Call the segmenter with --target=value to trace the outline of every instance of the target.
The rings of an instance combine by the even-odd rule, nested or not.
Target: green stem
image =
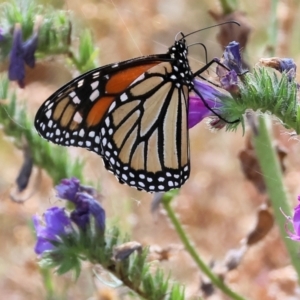
[[[53,282],[52,280],[51,271],[49,269],[41,268],[40,267],[40,272],[41,272],[44,284],[44,285],[46,292],[46,299],[48,300],[55,299],[53,298],[54,294]]]
[[[277,156],[274,148],[272,144],[272,140],[264,119],[260,116],[259,123],[259,134],[254,137],[254,145],[267,188],[274,212],[274,216],[277,223],[279,225],[280,233],[284,242],[299,279],[300,277],[300,263],[297,244],[290,239],[287,238],[287,234],[285,230],[285,225],[286,219],[279,209],[281,208],[286,215],[291,215],[291,210],[290,208],[282,179],[282,174]]]
[[[162,202],[165,209],[174,227],[186,250],[191,256],[203,273],[210,279],[213,284],[221,290],[227,295],[231,297],[231,299],[239,300],[243,300],[244,298],[232,291],[229,287],[224,284],[221,279],[214,275],[211,270],[202,260],[199,256],[189,239],[180,222],[170,204],[170,198],[164,197]]]

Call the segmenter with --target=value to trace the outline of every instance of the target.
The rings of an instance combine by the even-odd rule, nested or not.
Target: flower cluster
[[[70,179],[64,179],[56,188],[58,198],[70,201],[75,205],[74,209],[69,215],[64,208],[54,207],[47,210],[44,215],[44,225],[40,216],[34,216],[33,220],[37,238],[37,242],[35,248],[35,252],[39,255],[53,251],[59,251],[59,249],[65,239],[79,240],[80,234],[85,234],[88,236],[96,235],[99,237],[103,237],[105,229],[105,212],[99,202],[94,198],[95,194],[94,189],[80,185],[79,179],[74,178]]]
[[[25,42],[23,42],[23,38],[22,29],[20,24],[16,24],[15,26],[12,46],[10,54],[10,61],[9,65],[8,76],[11,81],[17,81],[20,87],[24,89],[25,83],[24,84],[25,74],[25,64],[31,68],[34,68],[35,64],[35,52],[37,48],[38,44],[38,33],[34,32],[32,36]]]
[[[101,205],[95,199],[95,191],[91,188],[87,188],[86,186],[80,185],[80,181],[75,178],[70,179],[63,179],[59,185],[56,188],[58,198],[65,199],[75,204],[75,209],[71,213],[70,218],[77,226],[83,230],[85,230],[90,223],[90,217],[93,216],[95,220],[96,225],[98,229],[104,232],[105,228],[105,212]]]

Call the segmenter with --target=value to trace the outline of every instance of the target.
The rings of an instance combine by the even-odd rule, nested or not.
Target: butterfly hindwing
[[[186,122],[188,89],[182,90],[174,86],[167,78],[170,74],[166,71],[170,67],[170,63],[166,62],[153,67],[127,89],[127,93],[119,96],[110,108],[103,125],[100,138],[103,158],[106,164],[118,177],[119,181],[138,188],[150,191],[162,191],[181,186],[189,176],[189,149]],[[163,69],[164,73],[158,71]]]

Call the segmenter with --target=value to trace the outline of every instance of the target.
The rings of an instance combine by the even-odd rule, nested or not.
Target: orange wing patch
[[[134,80],[151,68],[156,65],[160,64],[162,62],[150,62],[152,63],[145,64],[120,71],[110,77],[106,85],[106,93],[109,94],[115,94],[120,93],[126,89]]]
[[[112,97],[102,97],[96,100],[95,103],[89,113],[87,117],[86,122],[89,127],[92,126],[94,126],[100,123],[104,115],[113,101],[114,101],[115,97],[114,96]]]

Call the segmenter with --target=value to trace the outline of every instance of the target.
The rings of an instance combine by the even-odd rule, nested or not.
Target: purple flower
[[[233,41],[226,46],[224,51],[223,56],[220,62],[220,65],[217,66],[216,72],[219,78],[222,89],[223,88],[229,92],[233,95],[239,94],[238,75],[242,75],[249,70],[243,68],[244,64],[240,54],[239,43]],[[223,64],[226,68],[222,67]]]
[[[228,71],[222,76],[220,76],[220,83],[222,87],[233,95],[237,94],[239,92],[238,81],[238,77],[236,72],[234,71],[236,70],[230,70],[232,71]]]
[[[59,198],[65,199],[70,201],[75,204],[75,208],[71,215],[71,220],[81,229],[85,230],[90,223],[91,216],[94,216],[96,226],[100,231],[104,232],[105,228],[105,212],[101,205],[95,198],[95,192],[92,188],[80,185],[80,181],[74,177],[70,179],[63,179],[60,184],[56,186],[56,190]]]
[[[35,247],[35,252],[40,255],[47,251],[54,250],[55,246],[53,242],[57,242],[61,241],[61,237],[70,234],[73,230],[70,219],[66,214],[63,208],[56,207],[52,207],[45,212],[44,217],[44,225],[43,220],[40,216],[36,215],[33,218],[34,227],[36,232],[37,237],[37,241]]]
[[[192,128],[206,117],[215,116],[214,111],[216,111],[223,106],[222,101],[230,96],[222,93],[211,85],[203,81],[195,79],[194,82],[195,89],[200,95],[190,96],[189,99],[188,122],[188,128]]]
[[[10,54],[10,60],[8,74],[9,80],[17,81],[20,87],[24,89],[25,83],[24,84],[25,74],[25,64],[32,68],[35,66],[35,57],[34,55],[37,48],[38,42],[38,36],[35,32],[24,44],[21,26],[20,24],[16,24],[13,37],[12,48]]]
[[[243,63],[240,52],[240,47],[239,43],[235,42],[231,42],[225,48],[222,59],[219,62],[221,63],[217,67],[216,72],[218,76],[220,81],[221,87],[233,95],[238,95],[239,93],[238,79],[238,75],[241,75],[247,72],[248,70],[243,68]]]
[[[292,218],[288,216],[287,216],[282,212],[286,218],[287,220],[285,228],[289,238],[295,241],[300,241],[300,204],[294,208],[294,214]],[[289,231],[291,230],[288,228],[288,223],[292,224],[293,228],[293,231]],[[300,201],[300,196],[298,196],[298,201]]]
[[[90,224],[90,217],[91,215],[95,218],[96,227],[102,231],[106,230],[105,229],[105,212],[100,203],[95,200],[91,195],[84,193],[77,193],[76,206],[75,210],[71,213],[71,220],[77,225],[85,231],[86,227]]]
[[[223,54],[223,58],[222,63],[226,66],[227,66],[229,70],[233,70],[238,74],[242,74],[246,72],[247,71],[243,68],[243,64],[242,59],[240,53],[239,43],[234,41],[228,44],[228,46],[226,46]]]
[[[57,195],[59,198],[68,200],[74,203],[75,203],[76,195],[79,192],[80,188],[80,181],[76,178],[73,178],[69,179],[65,179],[61,180],[60,184],[55,187],[57,192]]]

